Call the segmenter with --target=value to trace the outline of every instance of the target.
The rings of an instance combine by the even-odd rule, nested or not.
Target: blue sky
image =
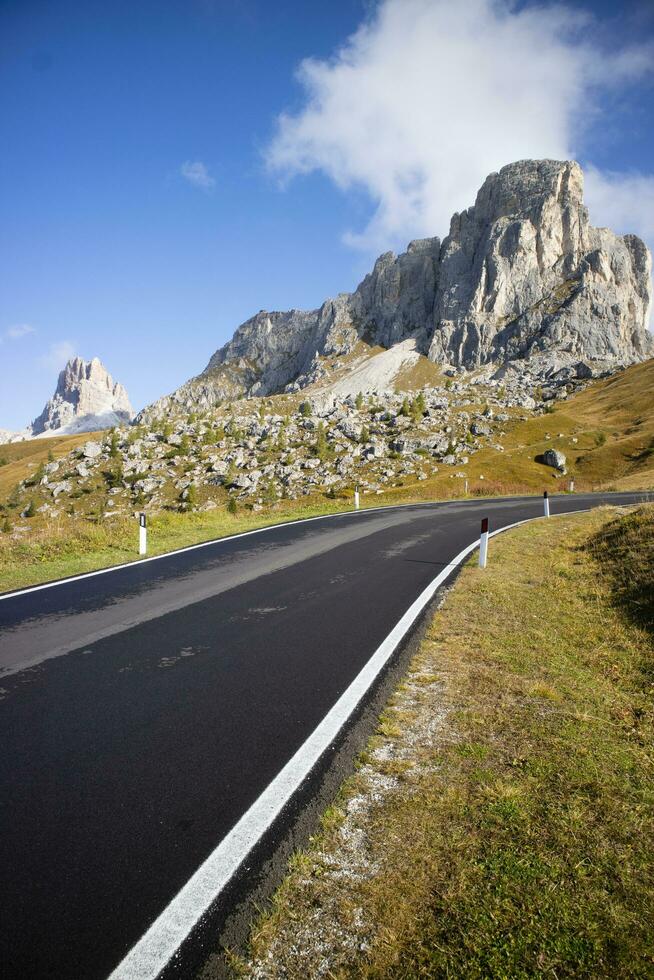
[[[574,155],[588,167],[591,218],[654,240],[654,110],[652,64],[654,9],[650,3],[623,3],[618,18],[611,3],[569,3],[556,9],[470,0],[464,8],[437,0],[385,0],[379,5],[353,0],[326,3],[244,0],[111,0],[1,0],[0,16],[0,427],[19,428],[39,413],[69,352],[100,357],[139,408],[198,372],[239,323],[260,309],[311,308],[330,295],[355,286],[379,251],[402,248],[415,234],[447,234],[447,216],[474,200],[474,191],[487,172],[519,156]]]

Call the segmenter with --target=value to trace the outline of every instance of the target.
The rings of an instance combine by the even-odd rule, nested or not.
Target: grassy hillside
[[[40,504],[53,500],[36,479],[11,499],[17,482],[35,477],[50,454],[58,459],[92,437],[88,434],[0,446],[0,534],[0,591],[135,558],[134,509],[147,508],[151,516],[150,550],[154,553],[257,526],[351,507],[354,482],[367,479],[372,483],[381,465],[360,460],[344,486],[328,489],[319,483],[298,500],[267,492],[257,503],[233,499],[224,485],[200,486],[193,504],[184,502],[171,479],[164,481],[159,506],[124,492],[114,499],[109,496],[114,465],[111,460],[81,487],[74,480],[75,459],[67,460],[61,472],[73,476],[73,493],[62,497],[56,513],[38,513]],[[362,506],[454,498],[469,495],[554,492],[567,489],[569,478],[574,478],[577,489],[654,489],[654,362],[650,361],[603,380],[567,399],[548,402],[545,413],[508,409],[487,439],[477,440],[467,464],[444,465],[426,455],[417,457],[413,468],[362,494]],[[178,446],[166,454],[165,463],[180,477],[206,469],[203,444],[187,437],[188,448]],[[458,433],[466,433],[469,419],[484,409],[484,394],[472,385],[467,398],[453,399],[450,420]],[[285,414],[297,409],[302,397],[298,394],[242,403],[243,410]],[[568,476],[562,477],[536,459],[548,448],[560,449],[567,456]],[[207,421],[208,428],[229,426],[231,407],[226,405]],[[315,433],[305,432],[292,453],[306,452],[316,438]],[[259,457],[272,462],[283,452],[269,441]],[[144,426],[130,430],[129,440],[142,439],[148,430]],[[25,519],[19,516],[31,501],[36,514]],[[119,505],[109,514],[108,502],[115,499]],[[152,422],[152,433],[166,424]],[[469,404],[472,396],[480,399],[479,404]],[[376,416],[371,414],[369,424],[372,430]],[[201,429],[205,424],[200,420],[193,424]]]
[[[41,438],[0,445],[0,502],[6,500],[12,490],[19,482],[28,478],[32,472],[51,458],[58,459],[90,439],[96,438],[100,433],[87,433],[49,438]]]
[[[531,418],[507,430],[503,454],[486,449],[474,456],[468,469],[472,480],[482,474],[494,481],[509,484],[522,484],[535,490],[542,488],[552,489],[552,471],[534,460],[548,448],[560,449],[567,456],[569,477],[574,478],[578,489],[608,488],[623,489],[654,489],[654,360],[650,360],[607,379],[596,382],[580,394],[555,404],[551,413]]]

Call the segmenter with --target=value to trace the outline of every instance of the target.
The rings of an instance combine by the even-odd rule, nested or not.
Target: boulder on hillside
[[[566,458],[565,454],[558,450],[550,448],[546,450],[542,456],[542,460],[544,464],[554,468],[564,474],[566,470]]]

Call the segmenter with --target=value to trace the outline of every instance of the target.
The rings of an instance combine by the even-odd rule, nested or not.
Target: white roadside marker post
[[[146,514],[142,512],[139,515],[139,555],[145,555],[147,552],[147,535]]]
[[[360,500],[358,488],[356,488],[354,494],[354,509],[359,511],[360,507]]]
[[[570,493],[574,492],[574,481],[572,478],[569,482],[569,486],[568,488]]]
[[[488,542],[489,534],[489,529],[488,531],[489,523],[488,518],[483,518],[481,522],[480,551],[479,549],[479,568],[485,568],[487,563]]]
[[[544,515],[546,518],[550,518],[550,512],[548,492],[544,490]]]

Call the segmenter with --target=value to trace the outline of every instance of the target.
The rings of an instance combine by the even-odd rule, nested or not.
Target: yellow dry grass
[[[20,442],[0,445],[0,479],[0,500],[4,500],[18,483],[25,479],[43,463],[47,463],[50,453],[54,459],[64,456],[74,448],[98,437],[101,433],[88,432],[81,434],[48,438],[33,439]]]

